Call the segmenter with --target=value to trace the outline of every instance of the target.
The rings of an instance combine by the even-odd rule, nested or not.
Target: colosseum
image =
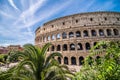
[[[59,18],[56,19],[48,22],[37,28],[35,32],[35,45],[42,47],[44,45],[49,42],[53,43],[52,44],[47,53],[48,55],[53,52],[60,52],[63,56],[63,58],[57,57],[58,61],[62,64],[64,64],[68,65],[68,67],[77,71],[78,68],[82,67],[80,66],[84,63],[83,61],[86,56],[89,55],[91,47],[93,47],[98,41],[105,40],[120,40],[120,12],[87,12],[89,13],[85,13],[75,14]],[[98,58],[102,55],[97,55],[92,58],[94,59]]]

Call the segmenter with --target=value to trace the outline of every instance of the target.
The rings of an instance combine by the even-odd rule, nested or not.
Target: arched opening
[[[63,51],[67,51],[67,44],[64,44],[63,47]]]
[[[101,28],[99,31],[99,34],[100,36],[104,36],[104,32]]]
[[[119,31],[117,29],[113,29],[114,35],[119,35]]]
[[[83,36],[86,37],[88,37],[88,31],[86,30],[83,31]]]
[[[51,51],[54,51],[54,46],[52,44]]]
[[[74,20],[76,21],[77,24],[78,22],[78,20]]]
[[[79,57],[79,65],[83,65],[84,63],[84,57],[80,56],[82,57]]]
[[[74,33],[73,32],[69,32],[69,38],[70,38],[74,37]]]
[[[105,22],[107,19],[105,16],[104,18]]]
[[[83,50],[82,44],[80,43],[78,43],[77,48],[77,50]]]
[[[64,31],[62,34],[62,39],[68,38],[67,37],[67,35]]]
[[[75,50],[75,45],[74,44],[70,44],[70,50]]]
[[[44,37],[44,42],[46,42],[46,37]]]
[[[68,64],[68,58],[66,57],[64,57],[64,64]]]
[[[111,29],[107,29],[107,35],[110,36],[112,35]]]
[[[52,40],[55,40],[55,36],[53,34],[52,36]]]
[[[80,37],[81,36],[80,31],[77,31],[76,33],[76,37]]]
[[[92,36],[96,36],[97,34],[95,30],[92,30],[91,32]]]
[[[62,58],[58,57],[58,61],[61,65],[61,59]]]
[[[90,18],[90,21],[93,21],[93,18]]]
[[[76,65],[76,58],[75,57],[71,57],[71,65]]]
[[[86,43],[85,46],[86,46],[86,50],[90,50],[90,48],[91,48],[89,43]]]
[[[48,36],[48,42],[50,40],[50,36]]]
[[[57,47],[57,51],[60,51],[61,50],[61,46],[59,44]]]
[[[57,39],[60,39],[60,34],[57,34]]]

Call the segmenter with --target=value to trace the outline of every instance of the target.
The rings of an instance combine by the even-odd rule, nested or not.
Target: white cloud
[[[14,25],[16,25],[20,23],[22,22],[20,21],[24,21],[24,24],[20,24],[21,27],[18,28],[25,28],[33,26],[34,24],[43,20],[50,17],[51,16],[57,13],[62,10],[62,9],[66,7],[71,3],[72,3],[72,0],[70,0],[66,2],[61,4],[61,5],[57,3],[58,4],[56,4],[51,7],[47,8],[39,14],[41,15],[39,16],[35,16],[35,14],[32,15],[28,13],[36,13],[34,12],[38,9],[33,9],[38,7],[37,5],[36,7],[34,6],[30,9],[22,13],[24,14],[21,14],[20,19],[16,21]],[[30,20],[27,20],[28,19]]]
[[[17,21],[14,23],[15,25],[19,23],[20,22],[24,21],[24,23],[26,23],[26,19],[32,17],[35,12],[39,9],[40,9],[40,7],[47,1],[45,0],[40,0],[38,1],[34,4],[29,7],[30,8],[26,10],[22,12],[22,13],[19,17]]]
[[[14,0],[8,0],[11,6],[17,10],[19,11],[19,10],[14,3]]]

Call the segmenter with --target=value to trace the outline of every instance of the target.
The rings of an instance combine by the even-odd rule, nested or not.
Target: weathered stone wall
[[[81,60],[80,56],[81,57],[84,59],[89,53],[90,48],[94,46],[98,41],[105,40],[120,40],[120,12],[91,12],[89,13],[82,13],[68,16],[56,19],[46,23],[42,26],[37,29],[35,35],[36,33],[35,43],[36,45],[41,47],[46,43],[50,42],[53,44],[49,49],[48,54],[50,54],[52,52],[56,51],[60,52],[63,56],[63,59],[59,59],[57,60],[61,60],[61,64],[66,64],[65,59],[66,56],[68,61],[67,65],[81,65],[80,60]],[[73,63],[75,60],[75,64],[72,63],[72,60],[74,60]],[[65,46],[63,45],[67,45],[67,47]],[[65,49],[66,47],[67,49],[67,50]],[[97,56],[99,56],[98,54]]]

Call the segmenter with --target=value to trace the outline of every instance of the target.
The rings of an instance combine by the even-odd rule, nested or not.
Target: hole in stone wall
[[[93,18],[90,18],[90,21],[93,21]]]

